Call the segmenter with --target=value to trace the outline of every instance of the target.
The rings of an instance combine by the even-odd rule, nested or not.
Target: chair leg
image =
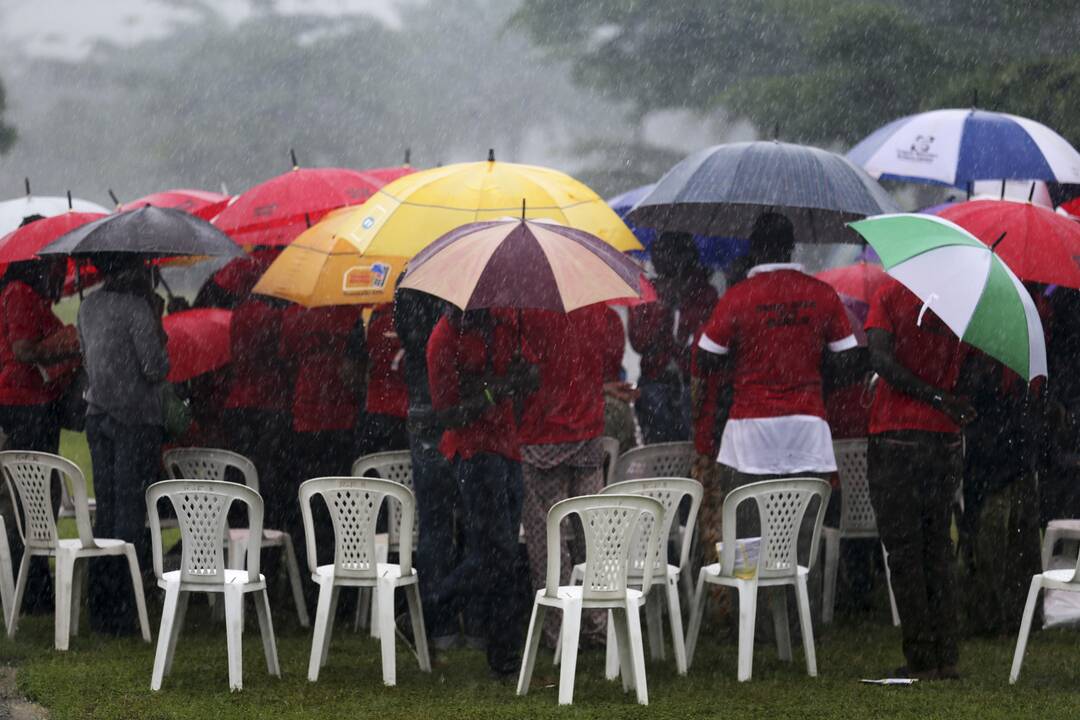
[[[70,636],[78,636],[80,620],[81,608],[84,590],[86,586],[85,578],[86,579],[89,562],[85,559],[81,562],[77,559],[73,559],[74,568],[72,578],[71,603],[71,611],[69,627]]]
[[[366,629],[370,625],[371,609],[370,605],[372,592],[371,588],[360,587],[358,589],[357,606],[354,621],[353,631],[358,632],[362,629]]]
[[[618,640],[615,628],[616,624],[613,612],[610,609],[607,614],[607,620],[605,650],[605,678],[608,680],[614,680],[619,676],[621,663],[620,656],[621,647]]]
[[[814,641],[811,613],[807,583],[807,577],[799,574],[796,578],[796,591],[800,625],[808,676],[817,677],[816,651]]]
[[[150,628],[141,573],[134,545],[126,543],[124,551],[128,563],[142,636],[143,640],[147,643],[151,642]]]
[[[770,608],[773,621],[779,660],[787,662],[792,662],[792,651],[786,594],[784,586],[769,589],[769,596]]]
[[[377,605],[378,601],[378,593],[376,588],[372,588],[371,593],[370,619],[369,626],[370,636],[375,639],[380,638],[379,613]],[[388,542],[380,542],[377,536],[375,548],[376,560],[376,564],[388,562],[388,553],[389,551]]]
[[[163,678],[168,671],[170,663],[171,647],[175,642],[174,624],[177,618],[177,608],[181,595],[179,583],[171,583],[166,586],[163,606],[151,682],[151,691],[160,690]]]
[[[738,663],[737,678],[740,683],[750,680],[752,673],[756,615],[757,592],[757,583],[753,581],[739,581],[738,586],[739,600]]]
[[[901,619],[899,615],[891,580],[891,574],[888,562],[888,553],[883,543],[881,545],[885,575],[891,611],[892,623],[895,628],[901,626]]]
[[[164,639],[167,643],[167,649],[163,674],[167,676],[171,673],[177,642],[184,625],[189,599],[192,592],[181,591],[175,609],[175,615],[172,623],[170,636]],[[159,637],[159,643],[163,639]]]
[[[824,541],[825,560],[824,565],[822,605],[822,624],[828,624],[832,622],[834,614],[836,585],[838,572],[840,539],[839,530],[832,528],[823,528],[822,533]]]
[[[257,592],[254,599],[268,671],[270,675],[277,677],[281,675],[277,652],[276,644],[267,591],[264,589]]]
[[[387,686],[396,686],[395,626],[394,617],[394,586],[392,580],[379,578],[376,587],[376,596],[379,612],[378,622],[379,626],[381,651],[383,683]]]
[[[242,690],[242,636],[243,622],[242,615],[243,595],[237,590],[226,585],[224,595],[226,633],[228,656],[230,691]]]
[[[571,586],[575,586],[583,582],[584,576],[583,570],[575,566],[572,571],[569,583]],[[560,662],[561,646],[561,624],[557,637],[553,657],[553,665],[557,666]]]
[[[431,664],[422,606],[418,584],[412,584],[405,587],[406,596],[416,649],[416,653],[421,671],[431,673]]]
[[[326,625],[326,639],[323,645],[321,660],[321,666],[325,666],[327,661],[329,648],[332,641],[333,633],[336,619],[338,604],[340,593],[340,587],[334,586],[331,592],[330,599],[329,613]]]
[[[645,612],[650,654],[650,658],[655,661],[663,660],[665,656],[662,610],[656,594],[657,586],[653,585],[649,594],[653,598],[646,597]]]
[[[547,608],[534,600],[522,661],[517,688],[517,696],[525,696],[529,689],[542,634],[542,630]]]
[[[2,516],[0,516],[0,607],[5,625],[9,622],[8,618],[14,603],[14,583],[10,548],[7,541],[5,526]]]
[[[632,602],[628,602],[626,611],[629,642],[629,650],[633,671],[633,683],[636,693],[638,703],[642,705],[648,705],[648,694],[639,611]]]
[[[1014,684],[1018,680],[1023,658],[1026,648],[1037,603],[1039,593],[1042,587],[1042,574],[1037,574],[1032,578],[1027,599],[1023,613],[1009,679],[1010,684]]]
[[[612,639],[616,651],[619,670],[622,680],[623,693],[628,693],[634,686],[634,671],[628,627],[627,612],[626,607],[617,607],[610,610],[608,615],[609,627],[614,627]],[[630,612],[640,612],[636,609]]]
[[[13,602],[6,621],[7,625],[7,634],[8,638],[13,638],[16,631],[19,617],[27,582],[29,568],[31,557],[29,553],[24,549],[15,586]]]
[[[580,627],[582,607],[579,599],[568,599],[563,608],[559,690],[559,705],[572,704],[573,698],[576,664],[580,633]]]
[[[54,640],[55,649],[59,651],[65,651],[69,648],[71,609],[71,600],[74,564],[72,556],[65,552],[61,551],[56,554],[54,592],[55,613]]]
[[[334,589],[330,580],[321,580],[319,584],[319,592],[315,620],[312,635],[312,645],[309,660],[308,679],[311,683],[317,681],[320,669],[323,663],[324,647],[329,642],[328,631],[328,623],[330,612],[331,599]]]
[[[299,567],[291,538],[286,533],[283,537],[282,550],[286,564],[286,568],[299,623],[304,628],[310,628],[310,618],[304,597]]]
[[[665,587],[669,619],[673,645],[673,653],[675,657],[677,673],[682,676],[687,674],[687,660],[683,627],[682,622],[680,597],[678,580],[676,576],[668,575]]]
[[[687,660],[687,669],[692,664],[707,598],[705,586],[706,568],[701,568],[692,602],[685,644]]]

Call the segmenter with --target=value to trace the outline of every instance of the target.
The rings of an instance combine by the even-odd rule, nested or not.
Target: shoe
[[[942,680],[957,681],[962,679],[956,665],[949,665],[945,666],[942,666],[937,669],[938,678]]]
[[[937,669],[933,669],[914,671],[910,670],[906,664],[893,670],[889,677],[896,678],[904,678],[915,679],[923,681],[931,681],[940,679]]]
[[[464,641],[460,634],[454,634],[441,636],[431,637],[429,643],[430,647],[435,650],[443,651],[460,648],[464,646]]]

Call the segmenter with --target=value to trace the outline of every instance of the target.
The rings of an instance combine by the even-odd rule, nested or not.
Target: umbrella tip
[[[974,88],[972,96],[972,105],[971,107],[972,111],[976,110],[979,104],[978,88]]]
[[[780,123],[778,122],[774,124],[773,135],[773,141],[779,141],[780,129]]]
[[[31,189],[29,176],[24,178],[25,193],[28,198],[31,194]]]
[[[403,164],[406,168],[411,166],[411,148],[407,147],[404,153],[404,160]]]
[[[1033,197],[1036,187],[1036,183],[1032,182],[1030,187],[1028,201],[1029,205],[1033,201]]]
[[[290,148],[289,152],[291,161],[292,162],[293,170],[298,170],[299,166],[294,148]]]
[[[495,160],[495,155],[494,150],[493,148],[489,148],[488,157],[488,162],[494,162]]]
[[[107,192],[109,196],[118,209],[121,204],[117,196],[114,192],[112,188],[108,188]]]
[[[69,212],[73,210],[73,204],[71,191],[67,189],[66,194]]]
[[[522,220],[523,222],[526,218],[526,198],[522,197]]]

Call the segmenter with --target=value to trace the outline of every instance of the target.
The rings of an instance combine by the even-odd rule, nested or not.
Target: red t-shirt
[[[390,303],[376,306],[370,319],[367,334],[367,342],[369,357],[369,369],[366,408],[368,413],[387,415],[400,418],[407,417],[408,397],[404,374],[404,351],[393,322],[393,307]]]
[[[617,312],[610,307],[606,307],[602,332],[603,364],[603,382],[614,382],[620,380],[623,358],[625,353],[626,335],[622,320]]]
[[[827,284],[787,265],[777,269],[755,272],[728,290],[718,303],[703,331],[702,349],[734,353],[732,376],[734,395],[730,420],[798,415],[826,416],[822,393],[821,363],[824,351],[848,349],[856,344],[846,315],[837,293]]]
[[[582,308],[569,314],[540,310],[525,310],[522,314],[522,355],[528,362],[538,365],[540,372],[540,388],[526,399],[518,435],[521,443],[528,445],[577,442],[602,436],[604,429],[604,397],[603,393],[605,349],[603,345],[607,308],[601,304]]]
[[[355,306],[339,306],[309,309],[294,304],[286,309],[282,318],[280,353],[295,369],[292,411],[294,431],[303,432],[330,430],[346,430],[355,427],[359,406],[356,389],[347,379],[358,358],[351,342],[356,336],[357,324],[362,322],[361,311]]]
[[[932,311],[925,311],[921,325],[917,321],[924,305],[921,300],[894,279],[881,287],[874,296],[866,323],[866,329],[882,329],[893,336],[893,353],[897,361],[921,380],[945,392],[952,392],[969,349]],[[871,434],[903,430],[918,430],[948,433],[958,432],[959,428],[949,417],[928,404],[893,388],[883,379],[879,378],[872,405],[869,430]]]
[[[828,423],[834,440],[861,438],[867,437],[870,418],[869,396],[864,382],[859,382],[835,388],[825,396]]]
[[[233,312],[230,324],[230,339],[232,358],[231,382],[225,408],[248,408],[276,412],[288,411],[291,404],[291,392],[288,369],[278,355],[281,338],[281,328],[285,309],[255,298],[250,298],[238,306]]]
[[[659,296],[658,301],[634,306],[629,309],[628,333],[632,348],[641,355],[640,366],[642,380],[658,379],[671,363],[675,363],[684,376],[688,376],[692,343],[717,301],[718,293],[703,277],[683,287],[680,301],[676,304],[665,300],[664,284],[659,281],[655,282]]]
[[[515,313],[493,310],[491,314],[495,321],[489,332],[474,328],[461,330],[443,316],[433,331],[427,344],[427,359],[432,406],[437,411],[448,410],[462,400],[461,385],[463,379],[483,375],[490,369],[498,377],[508,371],[518,344],[518,332]],[[479,453],[494,453],[513,460],[521,459],[512,400],[504,397],[486,409],[480,417],[467,426],[445,430],[440,443],[440,450],[447,459],[461,458],[466,460]]]
[[[63,385],[47,385],[36,364],[17,362],[13,349],[15,343],[22,340],[37,343],[63,328],[63,324],[53,313],[48,299],[40,295],[26,283],[14,281],[7,284],[0,293],[0,405],[37,405],[53,401],[63,392]]]

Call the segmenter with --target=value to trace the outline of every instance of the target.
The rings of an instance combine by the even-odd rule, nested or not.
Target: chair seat
[[[260,573],[258,582],[250,582],[249,573],[245,570],[224,569],[225,576],[224,584],[205,584],[193,582],[181,583],[180,574],[179,570],[164,572],[158,582],[158,586],[163,589],[172,584],[180,583],[183,591],[206,592],[223,592],[224,585],[236,585],[243,586],[243,592],[260,590],[265,588],[265,577]]]
[[[720,575],[720,563],[714,563],[702,567],[706,581],[713,584],[734,585],[743,582],[756,581],[759,586],[773,586],[795,584],[796,574],[786,576],[757,578],[755,574],[744,577],[733,575]],[[797,576],[807,576],[809,571],[807,567],[799,565],[797,571]]]
[[[573,586],[559,586],[557,598],[551,598],[546,595],[544,590],[538,590],[536,594],[536,602],[542,605],[558,607],[566,601],[573,599],[582,600],[584,588],[578,584]],[[582,608],[599,608],[616,607],[622,605],[625,601],[619,598],[598,600],[583,600]],[[626,600],[634,602],[639,606],[644,604],[644,599],[640,590],[629,588],[626,591]]]
[[[45,555],[50,556],[55,555],[57,549],[69,552],[73,552],[84,555],[105,555],[122,554],[127,543],[119,539],[95,538],[96,547],[84,547],[81,540],[76,538],[58,540],[55,548],[31,548],[31,555]]]
[[[1073,592],[1080,592],[1080,583],[1072,581],[1075,575],[1075,568],[1072,567],[1063,569],[1045,571],[1041,574],[1043,587]]]
[[[1048,521],[1047,529],[1058,529],[1080,533],[1080,519],[1056,519]]]
[[[365,587],[371,587],[375,586],[379,578],[386,577],[393,579],[396,586],[411,584],[417,582],[417,576],[415,568],[412,569],[410,575],[402,577],[400,564],[376,563],[376,577],[371,578],[341,577],[335,577],[335,566],[331,564],[318,566],[316,572],[312,574],[312,579],[318,582],[329,579],[338,585]]]
[[[263,529],[263,547],[272,546],[278,546],[283,544],[287,534],[283,530],[267,529]],[[249,528],[231,528],[228,530],[229,540],[233,542],[246,542],[249,535]]]

